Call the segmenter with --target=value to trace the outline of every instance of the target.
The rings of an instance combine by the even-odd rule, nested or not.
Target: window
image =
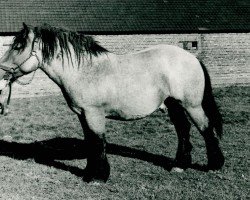
[[[179,42],[182,43],[183,47],[183,49],[188,50],[198,50],[198,42],[196,41],[183,41]]]

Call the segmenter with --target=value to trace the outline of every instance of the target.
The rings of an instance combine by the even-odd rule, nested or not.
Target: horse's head
[[[45,71],[45,66],[57,66],[61,64],[68,63],[80,65],[83,57],[88,57],[92,58],[92,55],[96,56],[102,53],[108,52],[105,48],[101,47],[91,36],[85,36],[81,33],[69,31],[61,28],[58,28],[45,24],[39,27],[33,27],[23,24],[23,29],[17,34],[9,48],[0,60],[0,92],[10,82],[14,81],[19,77],[34,71],[40,67]]]
[[[39,66],[41,61],[42,61],[41,54],[38,41],[36,39],[33,29],[24,24],[23,25],[23,29],[17,34],[9,48],[5,53],[0,60],[0,91],[7,86],[9,82],[13,82],[19,77],[29,73],[36,70]]]

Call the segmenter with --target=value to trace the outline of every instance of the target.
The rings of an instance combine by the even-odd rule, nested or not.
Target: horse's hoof
[[[110,166],[108,161],[106,157],[106,159],[100,160],[99,160],[94,164],[96,165],[87,165],[87,166],[84,170],[82,177],[83,181],[88,182],[99,182],[106,183],[110,175]]]
[[[207,166],[208,170],[215,170],[213,171],[218,170],[219,170],[223,167],[224,163],[224,156],[222,160],[222,157],[221,159],[216,161],[212,161],[208,162]]]
[[[185,170],[191,166],[192,162],[192,158],[190,154],[185,154],[187,155],[179,156],[175,159],[175,162],[174,167],[179,168]]]
[[[93,181],[92,180],[91,185],[95,186],[99,186],[103,183],[105,182],[97,181]]]
[[[108,176],[102,175],[97,175],[92,173],[94,172],[90,172],[84,171],[84,174],[82,176],[82,180],[85,182],[95,184],[97,185],[102,183],[106,183],[108,179]]]
[[[87,172],[84,172],[84,175],[82,175],[82,180],[85,182],[89,183],[93,181],[94,181],[93,175],[87,174]]]
[[[171,171],[174,172],[181,173],[185,170],[184,169],[177,167],[173,167]]]
[[[207,166],[208,170],[220,170],[223,166],[225,162],[225,159],[223,154],[220,149],[219,151],[210,153],[208,157],[208,162]]]

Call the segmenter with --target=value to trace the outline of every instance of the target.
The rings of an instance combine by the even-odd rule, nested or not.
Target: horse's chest
[[[66,87],[68,88],[62,88],[62,92],[65,99],[67,103],[71,110],[78,114],[81,114],[82,108],[81,104],[79,100],[79,93],[77,96],[77,91],[76,93],[73,89],[73,92],[70,88]]]
[[[98,103],[98,99],[100,98],[96,89],[96,87],[87,87],[87,83],[86,83],[79,81],[68,85],[62,89],[63,94],[66,100],[68,105],[72,110],[78,114],[79,114],[86,108],[91,106],[95,106],[100,103]]]

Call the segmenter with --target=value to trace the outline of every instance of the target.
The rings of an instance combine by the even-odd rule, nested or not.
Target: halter
[[[33,56],[35,56],[38,62],[38,68],[40,66],[40,62],[38,57],[36,53],[37,53],[37,52],[33,50],[30,54],[30,56],[23,61],[20,65],[17,65],[17,67],[15,69],[19,68]]]
[[[39,59],[36,53],[36,51],[33,51],[29,54],[31,55],[26,59],[19,65],[15,69],[19,68],[33,56],[35,56],[38,62],[38,69],[40,65],[40,63]],[[17,79],[16,78],[16,83],[18,83],[20,85],[27,85],[31,83],[34,78],[36,71],[36,69],[33,73],[32,77],[31,78],[31,79],[26,82],[23,82]],[[13,76],[14,78],[14,75]]]
[[[38,57],[36,53],[36,51],[32,51],[29,56],[29,57],[24,60],[20,65],[17,65],[17,67],[12,67],[10,68],[6,66],[2,65],[0,65],[0,69],[4,70],[6,72],[4,76],[3,77],[4,80],[7,80],[7,84],[5,84],[9,86],[9,93],[7,101],[7,106],[9,105],[11,97],[12,85],[11,79],[16,76],[14,74],[16,70],[16,69],[21,68],[21,66],[25,63],[33,56],[35,56],[38,62],[38,67],[40,66],[40,62]],[[25,83],[20,81],[21,80],[16,79],[16,82],[21,85],[27,85],[31,83],[35,75],[36,70],[35,70],[30,80],[26,82]]]
[[[33,50],[30,54],[29,57],[24,60],[21,64],[17,65],[17,67],[12,67],[10,68],[6,66],[2,65],[0,65],[0,69],[4,70],[5,72],[6,70],[6,74],[4,76],[5,78],[4,79],[9,81],[10,83],[11,78],[14,77],[14,73],[18,68],[20,69],[22,65],[26,63],[32,56],[35,56],[38,62],[38,67],[40,66],[40,62],[38,57],[36,51]],[[28,82],[25,83],[20,81],[17,78],[16,82],[21,85],[26,85],[31,83],[34,77],[35,74],[35,70],[31,78]]]

